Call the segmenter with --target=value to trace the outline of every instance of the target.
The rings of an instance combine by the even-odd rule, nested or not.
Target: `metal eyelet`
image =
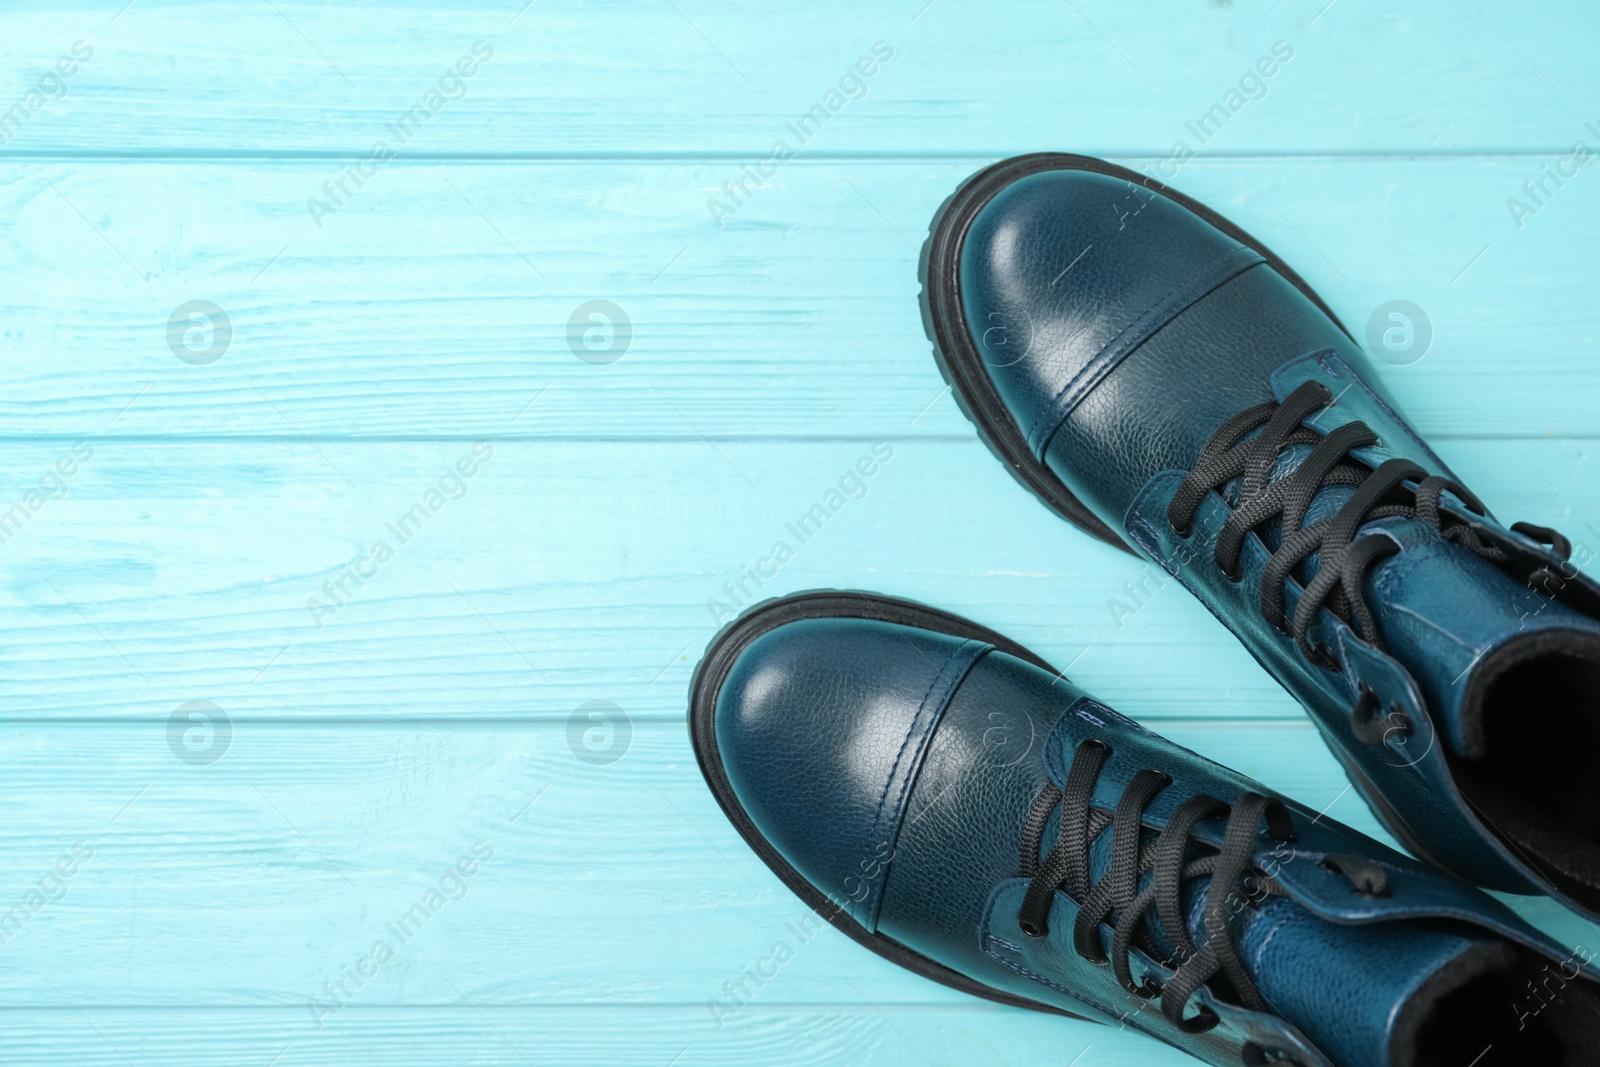
[[[1042,938],[1048,933],[1048,927],[1042,924],[1036,925],[1030,922],[1019,919],[1019,927],[1026,936],[1037,939]]]

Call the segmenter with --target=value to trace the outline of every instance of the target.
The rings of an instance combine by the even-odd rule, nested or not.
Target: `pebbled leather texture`
[[[1103,173],[1065,166],[1019,176],[975,212],[962,243],[957,284],[966,331],[1010,418],[1048,469],[1084,507],[1187,586],[1306,708],[1380,820],[1413,851],[1483,885],[1514,892],[1546,892],[1596,916],[1590,887],[1554,883],[1462,797],[1451,763],[1466,754],[1471,726],[1460,714],[1472,667],[1529,628],[1600,634],[1600,587],[1541,545],[1483,515],[1471,519],[1484,538],[1513,557],[1511,566],[1493,565],[1417,520],[1378,520],[1363,533],[1393,538],[1404,550],[1372,567],[1365,585],[1389,650],[1369,646],[1329,611],[1319,612],[1313,636],[1338,654],[1340,672],[1315,665],[1259,611],[1260,573],[1269,553],[1255,533],[1246,537],[1242,583],[1228,580],[1211,555],[1228,506],[1214,491],[1201,508],[1192,537],[1180,539],[1167,523],[1167,503],[1208,439],[1226,420],[1255,405],[1282,399],[1306,380],[1320,381],[1338,399],[1307,421],[1323,433],[1360,419],[1380,437],[1353,455],[1374,465],[1398,456],[1457,481],[1384,394],[1362,351],[1333,318],[1266,254],[1164,193]],[[1375,744],[1356,740],[1349,716],[1363,685],[1410,718],[1416,730]],[[1351,490],[1337,486],[1321,493],[1307,522],[1336,508]],[[1541,566],[1562,577],[1557,598],[1527,578]],[[1467,515],[1465,504],[1447,495],[1444,506]],[[1299,589],[1291,580],[1286,602],[1295,604]]]
[[[1180,1031],[1150,1002],[1124,992],[1109,969],[1078,957],[1070,933],[1077,905],[1064,890],[1055,893],[1047,936],[1028,937],[1017,924],[1027,880],[1019,876],[1021,832],[1030,805],[1047,782],[1061,787],[1077,745],[1092,738],[1110,746],[1111,756],[1096,785],[1093,804],[1109,810],[1139,769],[1163,770],[1173,781],[1148,807],[1143,823],[1156,832],[1187,797],[1203,793],[1229,803],[1262,786],[1165,739],[1089,697],[1068,680],[985,642],[859,616],[781,622],[742,648],[713,699],[718,758],[737,803],[765,842],[865,932],[967,977],[995,993],[1142,1031],[1214,1064],[1235,1066],[1257,1055],[1288,1057],[1309,1067],[1367,1067],[1386,1063],[1394,1020],[1424,977],[1453,954],[1483,942],[1516,943],[1549,961],[1571,956],[1484,893],[1287,800],[1296,836],[1291,844],[1258,837],[1254,862],[1286,888],[1240,920],[1241,952],[1264,993],[1287,1014],[1245,1011],[1203,989],[1194,1000],[1216,1012],[1220,1024],[1201,1035]],[[1352,853],[1382,864],[1390,886],[1385,896],[1360,897],[1348,879],[1326,866],[1327,857]],[[1169,978],[1166,963],[1136,951],[1135,977]],[[1090,853],[1095,876],[1109,864],[1110,832],[1104,831]],[[1196,837],[1220,845],[1222,821],[1201,822]],[[1600,981],[1600,972],[1579,962],[1586,983]]]

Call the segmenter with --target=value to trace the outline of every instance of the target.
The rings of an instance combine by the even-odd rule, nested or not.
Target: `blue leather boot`
[[[1028,650],[966,620],[915,604],[867,594],[811,593],[758,605],[713,640],[691,683],[690,727],[700,767],[720,804],[746,841],[792,890],[852,939],[916,973],[1003,1003],[1131,1026],[1216,1065],[1300,1064],[1304,1067],[1508,1067],[1600,1064],[1600,979],[1588,950],[1566,951],[1475,887],[1411,860],[1150,732],[1090,698]]]
[[[1384,396],[1360,348],[1325,305],[1286,264],[1229,221],[1147,177],[1096,159],[1035,154],[998,163],[972,178],[941,208],[923,255],[923,311],[938,362],[979,433],[1014,475],[1060,515],[1098,537],[1152,559],[1194,593],[1305,707],[1381,822],[1413,853],[1475,882],[1512,893],[1546,892],[1600,919],[1600,586],[1569,564],[1570,544],[1556,532],[1525,524],[1503,527],[1427,446]]]

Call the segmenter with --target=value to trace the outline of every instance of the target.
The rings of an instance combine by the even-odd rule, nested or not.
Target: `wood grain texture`
[[[498,443],[473,474],[429,501],[471,443],[98,442],[65,489],[1,545],[0,692],[11,721],[134,717],[161,722],[182,700],[213,699],[238,718],[314,720],[563,718],[585,700],[613,700],[633,716],[680,719],[692,665],[722,621],[755,600],[816,587],[873,589],[962,612],[1027,644],[1132,716],[1162,720],[1212,715],[1298,721],[1303,713],[1199,603],[1143,563],[1069,528],[1012,481],[980,443],[912,440],[888,445],[871,478],[845,477],[872,454],[872,442]],[[1444,455],[1499,515],[1567,529],[1581,559],[1600,551],[1600,499],[1590,441],[1451,441]],[[66,445],[12,443],[0,449],[9,472],[7,508],[68,452]],[[841,504],[820,529],[795,523],[834,491]],[[413,508],[439,504],[419,527]],[[794,557],[777,566],[780,540]]]
[[[1067,528],[1006,477],[944,391],[917,318],[916,255],[932,213],[963,177],[996,157],[1041,149],[1107,154],[1213,204],[1288,259],[1363,340],[1375,308],[1397,298],[1421,305],[1435,336],[1425,358],[1380,368],[1407,413],[1499,515],[1563,528],[1585,561],[1600,549],[1594,406],[1600,388],[1593,303],[1600,182],[1588,164],[1532,201],[1526,191],[1583,141],[1600,146],[1590,3],[1404,2],[967,3],[491,2],[18,1],[0,9],[0,841],[0,1064],[505,1064],[1172,1065],[1193,1062],[1136,1034],[996,1007],[903,973],[826,928],[800,941],[805,910],[743,845],[701,783],[682,721],[689,673],[722,618],[753,600],[818,586],[875,589],[961,612],[1028,644],[1117,709],[1328,814],[1382,836],[1300,710],[1200,606],[1133,559]],[[619,304],[633,332],[618,362],[587,363],[568,340],[575,309],[598,298]],[[197,366],[168,319],[194,299],[220,305],[233,332],[221,359]],[[738,1011],[719,1018],[711,1002],[785,937],[796,955]],[[1549,900],[1514,899],[1515,908],[1568,944],[1600,936]],[[425,95],[478,40],[494,53],[434,102]],[[843,502],[812,535],[789,528],[833,489]],[[358,984],[347,976],[382,938],[396,955]],[[1239,80],[1280,41],[1291,51],[1259,85]],[[429,915],[403,939],[388,929],[421,903]],[[839,78],[883,41],[859,86]],[[871,478],[840,480],[879,447]],[[777,540],[795,556],[769,573]]]
[[[1096,0],[1053,6],[1018,0],[972,5],[944,0],[862,4],[839,0],[773,7],[726,0],[675,0],[673,4],[477,2],[441,8],[417,0],[335,4],[298,0],[244,6],[183,0],[140,0],[118,14],[118,4],[26,2],[7,5],[0,27],[10,58],[6,87],[18,98],[78,39],[95,49],[62,96],[37,113],[3,151],[93,155],[115,152],[364,154],[478,39],[489,43],[494,56],[427,120],[407,150],[470,155],[720,153],[751,161],[766,157],[789,123],[825,98],[879,40],[895,52],[854,100],[844,94],[804,151],[869,154],[1013,154],[1056,145],[1097,153],[1169,152],[1178,139],[1200,144],[1185,126],[1236,93],[1237,105],[1208,148],[1228,152],[1565,151],[1592,113],[1598,82],[1587,35],[1572,29],[1593,14],[1583,0],[1531,6],[1496,0],[1459,5],[1348,1],[1331,10],[1301,2],[1182,3],[1161,9]],[[1238,83],[1281,40],[1294,56],[1258,89]]]
[[[14,252],[0,267],[0,425],[8,434],[321,437],[528,436],[570,438],[969,435],[933,364],[917,311],[916,255],[936,207],[981,160],[945,163],[793,163],[718,229],[704,205],[728,172],[726,163],[390,164],[317,229],[304,204],[331,172],[325,164],[37,164],[0,167],[0,209],[15,219]],[[1432,347],[1420,361],[1384,367],[1385,379],[1422,430],[1433,437],[1592,435],[1599,373],[1590,280],[1600,268],[1600,181],[1575,180],[1518,230],[1504,204],[1539,167],[1525,158],[1453,160],[1345,159],[1189,164],[1176,183],[1231,216],[1300,269],[1362,340],[1377,307],[1397,297],[1418,303],[1431,321]],[[175,357],[167,325],[178,306],[198,298],[220,304],[232,322],[232,344],[219,361],[198,367]],[[581,303],[614,300],[632,322],[632,342],[618,362],[598,367],[575,356],[567,325]]]
[[[1021,1010],[967,1004],[930,1006],[869,1005],[845,987],[853,1001],[806,1007],[754,1005],[716,1030],[699,1005],[500,1007],[354,1009],[318,1031],[298,1009],[144,1010],[54,1008],[8,1012],[7,1062],[24,1067],[49,1067],[65,1062],[92,1067],[295,1067],[371,1063],[408,1067],[436,1067],[440,1062],[505,1067],[536,1065],[682,1067],[760,1062],[778,1067],[1022,1067],[1078,1061],[1082,1067],[1192,1067],[1193,1059],[1134,1032],[1067,1021]]]
[[[682,724],[634,722],[628,739],[580,751],[621,757],[600,766],[576,754],[567,722],[526,725],[304,725],[237,722],[219,760],[200,766],[176,758],[163,724],[45,724],[8,732],[0,750],[12,771],[5,846],[10,869],[0,899],[23,910],[8,923],[0,995],[8,1005],[47,1009],[64,997],[79,1006],[293,1006],[325,1024],[349,1006],[417,1005],[692,1004],[712,1023],[721,1006],[850,1002],[852,981],[874,1003],[971,1005],[969,998],[895,967],[817,922],[742,843],[703,786]],[[1173,741],[1229,763],[1333,817],[1383,836],[1309,725],[1215,721],[1163,725]],[[1593,938],[1592,930],[1565,911],[1537,898],[1518,906],[1568,942]],[[725,990],[782,941],[793,955],[768,982],[741,998]],[[50,878],[58,860],[80,858],[71,876]],[[49,900],[28,915],[28,892],[42,886]],[[462,859],[476,869],[451,877]]]

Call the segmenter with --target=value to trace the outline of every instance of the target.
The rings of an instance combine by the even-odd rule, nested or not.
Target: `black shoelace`
[[[1332,669],[1339,669],[1329,649],[1312,646],[1307,636],[1320,608],[1327,607],[1375,649],[1385,649],[1383,637],[1362,590],[1363,577],[1374,563],[1401,550],[1388,536],[1355,536],[1366,522],[1391,517],[1418,519],[1436,528],[1442,536],[1499,565],[1509,559],[1501,549],[1484,541],[1464,519],[1441,506],[1442,494],[1449,492],[1477,515],[1485,514],[1483,504],[1467,489],[1404,458],[1393,458],[1374,468],[1350,456],[1353,451],[1379,443],[1377,435],[1363,421],[1348,422],[1325,435],[1303,424],[1306,418],[1333,403],[1334,397],[1323,384],[1308,380],[1280,403],[1270,402],[1245,410],[1228,421],[1209,438],[1169,504],[1168,520],[1179,536],[1190,537],[1194,517],[1208,493],[1238,480],[1237,501],[1217,536],[1214,561],[1232,581],[1242,580],[1239,565],[1247,533],[1259,530],[1265,539],[1274,524],[1280,537],[1262,573],[1259,611],[1280,632],[1293,635],[1305,656]],[[1409,733],[1410,725],[1397,710],[1378,718],[1377,699],[1364,689],[1353,713],[1357,737],[1379,742],[1397,729]],[[1335,513],[1302,527],[1316,494],[1332,484],[1353,487],[1354,491]],[[1306,584],[1290,618],[1285,611],[1285,581],[1316,555],[1316,571]],[[1571,544],[1557,532],[1521,522],[1511,528],[1551,546],[1565,559]],[[1273,481],[1272,475],[1284,449],[1310,445],[1311,451],[1293,471]]]
[[[1239,958],[1231,933],[1237,916],[1266,897],[1286,893],[1277,881],[1258,869],[1253,859],[1259,830],[1264,819],[1268,838],[1282,842],[1294,841],[1291,815],[1279,800],[1248,792],[1232,805],[1202,794],[1181,803],[1158,833],[1143,825],[1144,810],[1172,780],[1162,772],[1141,769],[1129,782],[1112,813],[1092,806],[1093,791],[1112,750],[1098,739],[1080,743],[1062,789],[1049,784],[1035,800],[1025,823],[1021,844],[1021,872],[1032,879],[1019,912],[1019,926],[1031,938],[1048,934],[1048,915],[1055,892],[1061,888],[1079,904],[1073,931],[1074,950],[1087,961],[1110,964],[1123,989],[1145,1000],[1160,998],[1163,1015],[1183,1030],[1196,1034],[1216,1026],[1219,1017],[1203,1004],[1193,1017],[1183,1014],[1192,995],[1215,977],[1217,995],[1255,1011],[1270,1011]],[[1380,896],[1385,890],[1386,874],[1379,863],[1357,856],[1325,857],[1323,865],[1347,877],[1358,892]],[[1203,938],[1199,947],[1191,941],[1183,906],[1183,888],[1191,879],[1209,875],[1202,920]],[[1130,956],[1134,947],[1176,970],[1163,986],[1150,979],[1134,982]],[[1109,825],[1112,836],[1109,865],[1099,882],[1090,882],[1089,847]],[[1227,817],[1220,850],[1190,836],[1199,822]],[[1041,863],[1039,853],[1048,820],[1060,805],[1059,838]],[[1100,927],[1115,918],[1110,954],[1104,950]],[[1171,955],[1155,941],[1150,916],[1151,909]],[[1138,887],[1145,875],[1152,876],[1144,889]]]

